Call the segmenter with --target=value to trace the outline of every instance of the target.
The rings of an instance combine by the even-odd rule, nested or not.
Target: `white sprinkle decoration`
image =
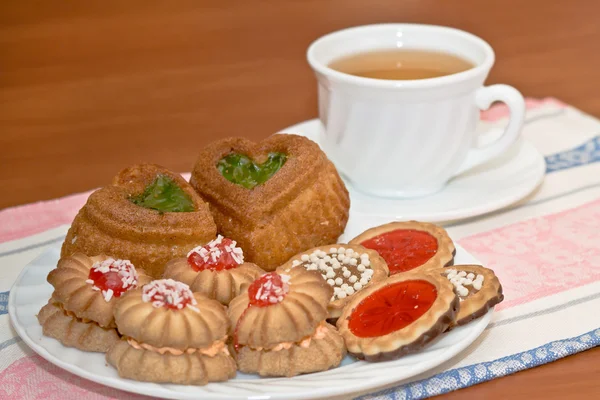
[[[132,263],[128,260],[115,259],[111,258],[107,258],[106,260],[96,262],[91,266],[91,271],[95,272],[99,272],[103,274],[112,273],[116,273],[121,279],[122,284],[121,288],[123,292],[136,287],[138,282],[138,275],[136,270]],[[102,294],[105,301],[108,302],[114,297],[116,297],[113,289],[102,290],[100,287],[96,286],[95,281],[91,279],[87,279],[86,284],[91,284],[94,291],[101,291]],[[120,295],[121,291],[117,294]]]
[[[481,274],[477,274],[470,272],[468,273],[464,271],[458,271],[454,269],[450,269],[444,273],[444,274],[449,281],[453,284],[455,292],[458,296],[463,298],[468,296],[470,293],[468,286],[474,287],[472,288],[477,291],[481,290],[483,284],[484,276]]]
[[[109,302],[112,298],[114,294],[113,290],[111,289],[106,290],[108,291],[102,291],[103,297],[104,295],[104,300],[107,302]]]
[[[237,246],[236,241],[231,241],[231,243],[225,246],[221,247],[224,237],[218,234],[217,238],[203,246],[197,246],[188,252],[187,257],[190,257],[193,253],[197,253],[205,263],[211,261],[216,262],[223,253],[222,249],[239,265],[244,263],[244,257],[243,250]]]
[[[147,303],[151,303],[156,309],[165,306],[180,309],[187,307],[194,311],[199,312],[199,310],[195,307],[189,307],[189,305],[193,306],[197,305],[197,302],[193,295],[193,294],[188,285],[171,279],[162,279],[158,280],[155,280],[144,286],[142,292],[142,300]]]
[[[371,266],[371,262],[368,254],[364,253],[360,254],[351,248],[341,247],[331,247],[328,252],[319,249],[315,250],[309,254],[302,254],[299,259],[292,262],[292,267],[302,266],[308,270],[318,270],[329,285],[333,287],[334,293],[332,297],[332,301],[337,299],[344,298],[353,294],[364,287],[370,280],[374,272]]]
[[[283,274],[279,274],[283,283],[281,287],[273,284],[272,280],[274,279],[276,274],[268,274],[263,276],[261,279],[267,279],[261,285],[258,289],[254,299],[267,302],[274,304],[278,303],[283,301],[285,295],[289,292],[291,275]]]

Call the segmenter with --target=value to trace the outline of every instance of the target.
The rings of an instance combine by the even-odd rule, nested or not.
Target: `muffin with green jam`
[[[237,242],[243,250],[247,260],[268,271],[273,270],[298,253],[314,247],[335,243],[344,230],[348,219],[350,202],[348,192],[336,169],[317,144],[304,137],[291,134],[276,134],[256,143],[244,138],[227,138],[211,143],[201,151],[192,173],[190,183],[210,205],[219,233]]]
[[[149,164],[139,164],[122,170],[113,180],[112,184],[93,192],[75,218],[63,244],[61,256],[66,257],[78,251],[90,256],[103,254],[122,259],[127,259],[156,278],[162,275],[165,264],[173,258],[185,257],[190,250],[216,238],[216,226],[207,204],[181,176],[161,166]]]

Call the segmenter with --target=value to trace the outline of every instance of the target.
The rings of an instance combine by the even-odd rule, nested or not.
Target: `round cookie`
[[[391,360],[420,350],[444,331],[453,323],[459,307],[459,301],[453,290],[452,284],[445,278],[437,274],[408,272],[395,275],[358,293],[347,305],[337,322],[337,326],[346,343],[349,352],[357,358],[372,362]]]
[[[327,307],[333,291],[318,273],[301,268],[293,268],[286,273],[274,272],[263,275],[249,286],[246,292],[233,299],[228,310],[228,315],[232,325],[233,342],[232,347],[240,370],[249,373],[257,373],[263,376],[292,376],[302,373],[322,371],[339,365],[346,352],[343,341],[336,330],[325,322],[328,313]]]
[[[367,248],[375,250],[383,257],[387,264],[391,275],[410,271],[425,270],[431,268],[439,268],[453,264],[455,249],[454,245],[447,233],[442,227],[429,223],[413,221],[393,222],[369,229],[351,240],[349,244],[359,244]]]
[[[253,263],[244,262],[244,255],[242,249],[237,246],[236,242],[219,235],[216,239],[203,246],[199,246],[193,249],[188,253],[187,258],[180,258],[170,261],[165,267],[164,278],[170,278],[188,284],[193,292],[199,292],[226,305],[235,297],[240,294],[242,290],[265,272]]]
[[[337,244],[317,247],[298,254],[293,257],[277,270],[284,271],[297,267],[302,267],[310,271],[318,271],[325,280],[334,290],[333,294],[328,305],[328,318],[334,321],[340,316],[344,307],[356,293],[371,285],[381,282],[388,277],[389,271],[384,259],[374,250],[367,249],[359,245]]]
[[[454,290],[460,301],[460,310],[453,325],[459,326],[467,323],[484,315],[493,307],[503,301],[504,297],[502,287],[493,270],[484,267],[479,265],[456,265],[454,266],[432,271],[438,272],[449,280],[453,284]]]
[[[71,256],[60,258],[56,268],[49,273],[47,280],[55,289],[53,296],[56,302],[61,304],[65,311],[72,313],[75,317],[96,322],[100,327],[109,328],[115,328],[113,311],[118,298],[126,292],[150,282],[151,278],[127,260],[121,260],[103,255],[89,257],[81,253],[76,253]]]
[[[155,280],[139,289],[128,292],[119,302],[115,310],[115,320],[117,327],[123,338],[107,352],[107,361],[117,369],[121,377],[143,381],[203,385],[211,382],[227,380],[235,376],[236,367],[226,345],[229,324],[225,309],[218,301],[210,299],[199,293],[192,293],[186,284],[169,279]]]
[[[57,303],[51,299],[40,311],[37,316],[44,335],[58,340],[64,345],[68,347],[73,347],[83,351],[96,352],[106,352],[113,345],[119,341],[119,336],[115,329],[107,328],[102,328],[96,323],[89,321],[84,321],[77,318],[72,314],[68,313]]]

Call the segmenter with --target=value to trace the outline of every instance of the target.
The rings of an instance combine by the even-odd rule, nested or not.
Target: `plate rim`
[[[27,264],[20,273],[11,287],[8,302],[8,311],[10,322],[17,333],[30,349],[50,363],[68,372],[92,382],[127,392],[150,396],[159,396],[172,399],[193,398],[201,397],[207,399],[229,400],[240,399],[277,399],[281,400],[302,399],[320,399],[331,396],[357,395],[364,392],[376,391],[390,385],[400,384],[445,363],[462,352],[476,341],[490,323],[494,310],[493,308],[482,317],[473,322],[477,322],[462,341],[443,350],[440,355],[431,360],[419,363],[416,369],[412,369],[410,375],[404,376],[399,380],[385,379],[386,375],[382,374],[380,379],[369,379],[361,386],[348,391],[341,391],[337,388],[317,387],[299,397],[296,393],[283,393],[246,395],[219,393],[183,393],[169,388],[174,384],[163,384],[151,382],[140,382],[118,377],[114,378],[99,376],[76,365],[64,361],[54,356],[41,344],[36,342],[27,332],[24,326],[19,323],[15,303],[20,284],[27,272],[32,268],[41,268],[34,264],[58,249],[59,245],[50,245],[42,253]],[[470,255],[462,246],[456,244],[457,249]],[[160,386],[162,390],[169,393],[157,393],[156,386]],[[190,388],[195,388],[195,385],[180,385]],[[77,349],[71,349],[85,354],[85,352]],[[57,340],[46,336],[45,339],[52,340]],[[225,382],[213,382],[213,384],[220,384]],[[139,389],[140,385],[149,387]],[[305,374],[309,376],[313,374]]]

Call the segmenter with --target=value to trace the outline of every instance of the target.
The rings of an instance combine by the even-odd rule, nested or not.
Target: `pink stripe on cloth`
[[[480,119],[489,122],[493,122],[509,116],[509,111],[507,106],[503,103],[498,104],[494,105],[488,109],[480,112]],[[562,108],[568,107],[566,106],[568,105],[554,98],[547,98],[541,99],[525,98],[527,111],[528,110],[539,108],[543,106],[550,105],[556,106]]]
[[[14,240],[37,234],[64,224],[70,224],[79,210],[85,203],[88,197],[93,191],[81,193],[52,200],[34,203],[8,208],[0,211],[0,243],[7,241]],[[189,181],[191,173],[182,173],[183,178]]]
[[[489,268],[493,269],[500,279],[504,289],[505,301],[499,305],[498,309],[508,308],[600,280],[600,234],[598,230],[600,223],[600,199],[585,205],[558,213],[527,220],[487,232],[474,235],[460,240],[460,244]]]
[[[88,197],[91,192],[86,192],[48,201],[39,202],[0,210],[0,242],[10,241],[33,235],[64,224],[70,224],[73,219],[79,210],[85,203]]]
[[[142,400],[150,400],[150,397],[125,392],[92,382],[72,374],[50,363],[37,355],[22,358],[14,362],[0,374],[0,399],[56,400],[84,399],[91,400],[125,399]]]

